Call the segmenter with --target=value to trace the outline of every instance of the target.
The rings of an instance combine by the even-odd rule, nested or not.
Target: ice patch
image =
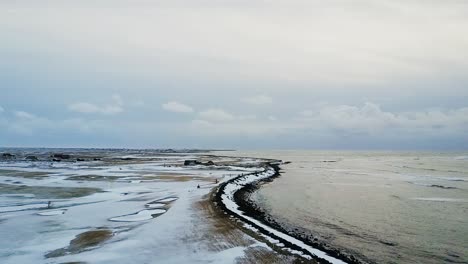
[[[44,216],[52,216],[66,214],[64,213],[68,210],[64,209],[60,209],[62,210],[55,210],[45,211],[37,213],[37,215]]]
[[[143,210],[138,212],[138,213],[120,216],[109,219],[110,221],[117,222],[136,222],[148,220],[154,218],[154,215],[159,215],[164,213],[167,211],[164,209],[151,209],[153,210],[147,209],[149,210]]]
[[[0,197],[15,198],[35,198],[35,195],[33,194],[1,194]]]
[[[417,198],[413,198],[413,200],[425,201],[442,202],[461,202],[463,203],[468,202],[468,200],[464,199],[450,198],[430,197],[424,198],[426,197],[415,197]]]
[[[145,205],[146,207],[151,208],[162,208],[166,206],[166,204],[160,203],[149,203]]]
[[[47,204],[27,204],[25,205],[10,206],[4,207],[0,207],[0,213],[11,212],[22,211],[26,210],[43,209],[47,208]]]
[[[449,181],[466,181],[465,179],[457,177],[438,177],[438,179]]]
[[[156,201],[162,203],[167,203],[175,201],[179,198],[175,197],[167,197],[169,198],[166,198]]]

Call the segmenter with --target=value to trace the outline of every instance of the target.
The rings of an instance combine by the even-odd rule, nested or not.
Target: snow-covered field
[[[158,155],[156,159],[140,159],[137,154],[114,160],[115,156],[106,160],[77,162],[23,161],[0,161],[0,238],[0,263],[62,263],[71,262],[106,263],[232,263],[244,257],[247,251],[256,248],[266,252],[271,251],[267,245],[253,240],[241,232],[235,234],[246,242],[238,243],[210,239],[210,233],[214,219],[207,219],[205,213],[193,204],[207,199],[207,195],[219,184],[236,176],[262,169],[251,165],[257,160],[230,160],[224,156],[221,162],[210,156],[213,161],[223,163],[218,166],[183,166],[183,160],[200,157],[193,155]]]

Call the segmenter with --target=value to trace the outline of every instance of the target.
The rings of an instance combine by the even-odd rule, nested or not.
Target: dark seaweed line
[[[254,205],[247,201],[246,196],[259,188],[259,183],[266,182],[270,182],[274,179],[280,176],[280,169],[279,165],[270,162],[266,162],[264,167],[270,167],[275,170],[275,174],[268,178],[262,179],[255,183],[246,185],[239,190],[234,195],[234,201],[245,214],[276,230],[295,238],[303,242],[308,245],[327,253],[328,255],[351,264],[360,264],[361,262],[352,255],[345,255],[337,250],[331,249],[326,247],[320,243],[309,240],[293,232],[286,230],[278,224],[269,222],[265,218],[265,213],[260,210]],[[300,247],[282,238],[275,235],[238,214],[228,209],[222,201],[222,196],[225,192],[225,187],[229,184],[234,182],[238,179],[245,176],[256,173],[251,173],[249,174],[242,174],[221,184],[218,189],[215,196],[216,203],[223,211],[236,218],[256,228],[261,233],[269,237],[277,240],[284,244],[287,248],[301,252],[305,255],[309,256],[317,262],[322,263],[329,263],[329,262],[312,254]]]

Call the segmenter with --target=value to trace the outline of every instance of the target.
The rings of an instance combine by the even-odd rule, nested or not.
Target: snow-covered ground
[[[267,251],[271,250],[264,243],[254,241],[246,235],[245,240],[250,243],[224,245],[215,251],[209,245],[210,222],[203,218],[203,214],[194,204],[206,198],[207,194],[217,185],[241,174],[261,170],[261,167],[242,167],[247,163],[252,166],[253,160],[243,161],[227,166],[181,166],[186,156],[171,156],[159,161],[145,162],[132,161],[127,164],[121,161],[116,164],[98,161],[77,163],[65,162],[58,163],[42,162],[0,162],[0,264],[82,262],[95,263],[232,263],[245,256],[245,252],[253,248],[262,248]],[[79,235],[98,230],[109,231],[112,235],[96,243],[92,242],[78,247],[70,242],[78,240]],[[230,162],[225,156],[222,162]],[[139,157],[131,155],[132,160]]]

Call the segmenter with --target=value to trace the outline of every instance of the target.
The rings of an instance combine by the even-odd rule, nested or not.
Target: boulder
[[[27,155],[25,159],[29,161],[38,161],[38,157],[33,155]]]
[[[212,166],[216,164],[212,161],[205,162],[201,162],[197,160],[185,160],[184,165],[185,166],[192,166],[197,165]]]
[[[3,153],[2,156],[3,159],[14,159],[17,157],[13,154],[9,153]]]
[[[208,166],[212,166],[216,164],[212,161],[209,161],[205,163],[202,165]]]
[[[184,166],[190,166],[199,165],[202,163],[196,160],[185,160],[184,162]]]
[[[52,157],[58,159],[69,159],[72,157],[68,154],[64,154],[61,153],[57,154],[53,154]]]

